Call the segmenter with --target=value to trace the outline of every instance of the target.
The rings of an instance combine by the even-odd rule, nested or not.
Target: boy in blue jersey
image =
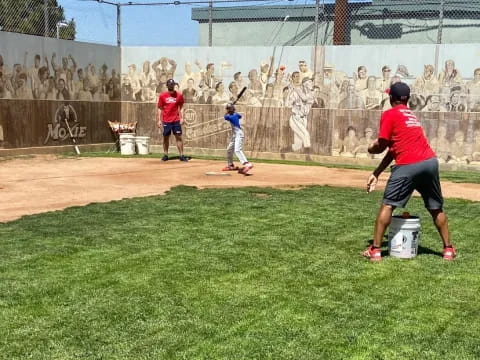
[[[232,129],[232,136],[229,144],[227,148],[227,166],[221,170],[226,171],[233,171],[238,170],[241,174],[246,174],[253,168],[253,164],[249,162],[243,152],[243,148],[244,134],[240,124],[240,120],[242,117],[239,113],[235,112],[235,108],[233,104],[226,104],[226,113],[224,119],[230,122]],[[240,169],[234,165],[233,161],[233,157],[234,153],[242,164],[243,164],[243,168]]]

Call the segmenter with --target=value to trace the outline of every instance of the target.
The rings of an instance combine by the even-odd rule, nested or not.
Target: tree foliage
[[[72,40],[75,38],[76,30],[75,20],[66,20],[63,7],[59,6],[57,0],[47,0],[47,10],[45,13],[45,0],[0,0],[0,26],[2,31],[15,32],[33,35],[56,37],[57,31],[57,23],[61,22],[68,25],[60,28],[59,31],[60,38]]]

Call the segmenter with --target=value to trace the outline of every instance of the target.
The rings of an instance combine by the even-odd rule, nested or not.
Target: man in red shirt
[[[173,79],[169,79],[166,83],[168,91],[166,91],[160,94],[158,102],[158,120],[157,124],[159,128],[163,127],[163,141],[164,155],[162,158],[163,161],[168,161],[169,139],[172,131],[176,139],[176,142],[179,153],[179,161],[188,161],[187,157],[183,155],[182,129],[181,124],[183,124],[183,109],[184,100],[182,94],[174,89],[176,84]]]
[[[404,207],[415,189],[422,195],[425,206],[430,213],[444,244],[443,256],[444,260],[453,260],[456,255],[456,251],[450,242],[447,217],[442,208],[443,200],[439,178],[438,161],[435,154],[429,145],[419,121],[407,106],[410,95],[410,88],[404,83],[399,82],[392,85],[390,89],[389,95],[392,108],[382,113],[378,139],[369,146],[368,151],[372,154],[382,153],[388,146],[389,150],[377,168],[370,176],[367,182],[367,193],[375,188],[379,176],[394,159],[396,164],[391,167],[391,174],[386,186],[382,202],[375,223],[373,244],[364,251],[363,255],[373,261],[381,261],[381,244],[386,229],[390,223],[393,211],[397,207]]]

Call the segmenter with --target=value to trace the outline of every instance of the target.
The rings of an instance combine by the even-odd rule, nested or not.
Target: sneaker
[[[253,167],[253,164],[248,162],[248,163],[244,164],[246,165],[239,171],[243,174],[247,174],[249,170],[250,171]]]
[[[239,169],[238,167],[232,164],[226,166],[221,170],[224,171],[238,171]]]
[[[453,261],[456,256],[456,251],[454,247],[453,246],[451,247],[447,247],[443,249],[443,259],[446,260],[451,261],[452,259]]]
[[[181,155],[180,157],[179,155],[179,160],[183,162],[187,162],[189,161],[187,157],[183,155]]]
[[[361,254],[365,257],[369,258],[371,262],[372,261],[381,261],[382,257],[381,256],[381,249],[377,248],[374,248],[373,245],[371,245]]]
[[[162,158],[161,160],[164,161],[168,161],[169,159],[168,155],[165,154]]]

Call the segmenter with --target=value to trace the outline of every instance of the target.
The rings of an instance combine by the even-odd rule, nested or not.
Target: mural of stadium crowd
[[[107,65],[103,64],[98,68],[93,64],[88,64],[84,67],[80,66],[71,54],[59,58],[54,51],[50,57],[37,54],[30,56],[26,51],[23,61],[12,65],[6,63],[0,53],[0,99],[23,99],[56,100],[102,101],[121,100],[121,88],[120,77],[115,69],[108,69]]]
[[[243,87],[248,88],[238,102],[238,106],[291,109],[288,122],[292,135],[292,143],[285,146],[282,151],[310,154],[312,143],[318,140],[309,137],[312,129],[311,108],[348,110],[385,110],[390,107],[387,90],[392,83],[400,81],[408,83],[413,91],[409,106],[418,114],[447,113],[441,120],[438,116],[432,121],[420,115],[430,141],[442,162],[476,164],[480,163],[480,128],[478,120],[455,118],[454,114],[480,112],[480,68],[475,69],[458,69],[453,59],[447,59],[442,64],[442,68],[437,70],[430,64],[424,65],[422,73],[412,74],[406,66],[401,64],[393,66],[386,64],[377,68],[368,68],[364,65],[354,66],[349,74],[327,63],[323,63],[320,71],[314,76],[312,61],[302,53],[296,60],[290,56],[287,60],[273,56],[254,65],[255,61],[250,59],[246,69],[235,69],[229,61],[201,62],[193,57],[192,62],[186,62],[185,54],[180,55],[182,68],[178,66],[177,59],[165,56],[138,62],[142,54],[136,54],[135,62],[125,63],[125,71],[120,75],[113,66],[107,66],[102,57],[88,63],[84,56],[81,63],[75,59],[83,53],[52,52],[47,55],[25,51],[21,59],[13,60],[10,53],[8,64],[0,53],[0,99],[106,101],[125,101],[155,103],[160,93],[166,90],[166,81],[170,78],[177,80],[177,90],[183,94],[187,104],[208,104],[222,106],[234,100]],[[376,135],[378,120],[368,125],[360,125],[354,120],[348,120],[344,126],[332,128],[331,134],[331,155],[348,157],[367,158],[366,146]]]
[[[290,96],[293,89],[301,89],[306,93],[303,82],[308,79],[314,80],[313,72],[307,61],[300,59],[297,68],[287,73],[285,65],[273,66],[276,60],[272,58],[267,62],[259,63],[258,68],[251,69],[246,72],[236,71],[231,78],[223,75],[225,68],[232,66],[226,62],[220,64],[210,63],[203,65],[197,60],[192,63],[186,63],[183,70],[178,72],[177,63],[174,59],[163,57],[155,61],[146,61],[140,65],[132,64],[128,66],[128,73],[122,75],[122,100],[155,102],[159,93],[166,90],[166,80],[170,78],[177,80],[177,89],[184,95],[186,103],[210,104],[223,105],[233,100],[245,85],[248,89],[238,103],[253,106],[278,107],[292,107],[292,102]],[[406,66],[400,65],[393,69],[388,64],[379,69],[369,69],[361,64],[351,76],[339,71],[328,65],[323,67],[323,77],[314,81],[315,85],[310,91],[313,98],[312,107],[324,108],[386,110],[389,106],[387,90],[391,84],[400,81],[408,83],[412,89],[412,95],[409,106],[415,111],[431,111],[476,112],[480,111],[480,68],[473,70],[471,78],[463,79],[460,70],[456,68],[454,60],[446,60],[443,68],[439,69],[437,77],[433,65],[425,64],[423,73],[416,76],[410,74]]]
[[[447,60],[436,77],[434,65],[425,65],[423,73],[414,78],[405,65],[398,65],[394,70],[388,65],[381,67],[379,76],[371,75],[365,65],[358,66],[351,77],[328,65],[323,68],[323,78],[314,80],[314,74],[306,60],[300,59],[295,70],[287,73],[285,64],[274,68],[275,59],[271,58],[245,73],[236,70],[231,78],[224,76],[224,69],[232,66],[227,62],[202,64],[197,60],[186,64],[182,76],[175,76],[178,72],[176,60],[163,57],[154,62],[146,61],[138,69],[136,64],[130,64],[128,73],[123,75],[122,86],[122,100],[156,102],[159,93],[166,91],[166,79],[176,78],[178,91],[182,93],[187,104],[203,104],[224,105],[235,100],[242,87],[248,88],[236,104],[254,107],[282,107],[291,108],[289,124],[293,134],[293,142],[283,150],[310,154],[311,144],[308,116],[312,108],[323,108],[353,110],[388,110],[390,106],[387,89],[395,82],[406,82],[411,86],[412,94],[409,105],[415,112],[478,112],[480,108],[480,68],[473,71],[473,79],[463,79],[453,60]],[[428,118],[423,121],[428,128],[431,143],[443,163],[480,164],[480,129],[476,129],[477,122],[471,121],[464,123],[453,118],[431,126]],[[333,132],[331,156],[366,158],[372,157],[367,152],[368,145],[375,137],[375,123],[359,132],[353,121],[341,135],[338,130]]]
[[[361,64],[350,76],[326,64],[323,69],[323,77],[315,80],[312,90],[306,90],[302,83],[308,79],[313,79],[313,72],[307,61],[299,59],[298,68],[287,72],[285,64],[274,68],[275,58],[268,62],[260,63],[258,67],[244,72],[236,71],[231,78],[223,75],[224,69],[232,65],[225,62],[220,64],[210,63],[202,65],[198,60],[185,64],[183,71],[178,71],[176,60],[163,57],[155,61],[144,61],[142,65],[130,64],[127,72],[120,77],[116,69],[110,69],[104,64],[79,64],[70,53],[60,57],[54,52],[49,56],[25,52],[24,58],[13,64],[6,64],[0,53],[0,98],[97,101],[109,101],[114,100],[156,102],[160,93],[166,90],[166,80],[173,77],[178,83],[178,89],[184,96],[186,103],[210,104],[223,105],[233,100],[245,85],[247,89],[238,104],[268,107],[291,107],[293,89],[300,90],[313,98],[312,107],[324,108],[385,110],[390,107],[386,91],[393,82],[405,81],[412,87],[412,95],[409,106],[415,111],[480,112],[480,68],[472,70],[471,77],[464,79],[453,60],[446,60],[443,68],[439,69],[437,77],[433,65],[425,64],[423,73],[414,77],[404,65],[399,65],[394,69],[387,65],[379,69],[369,69]]]

